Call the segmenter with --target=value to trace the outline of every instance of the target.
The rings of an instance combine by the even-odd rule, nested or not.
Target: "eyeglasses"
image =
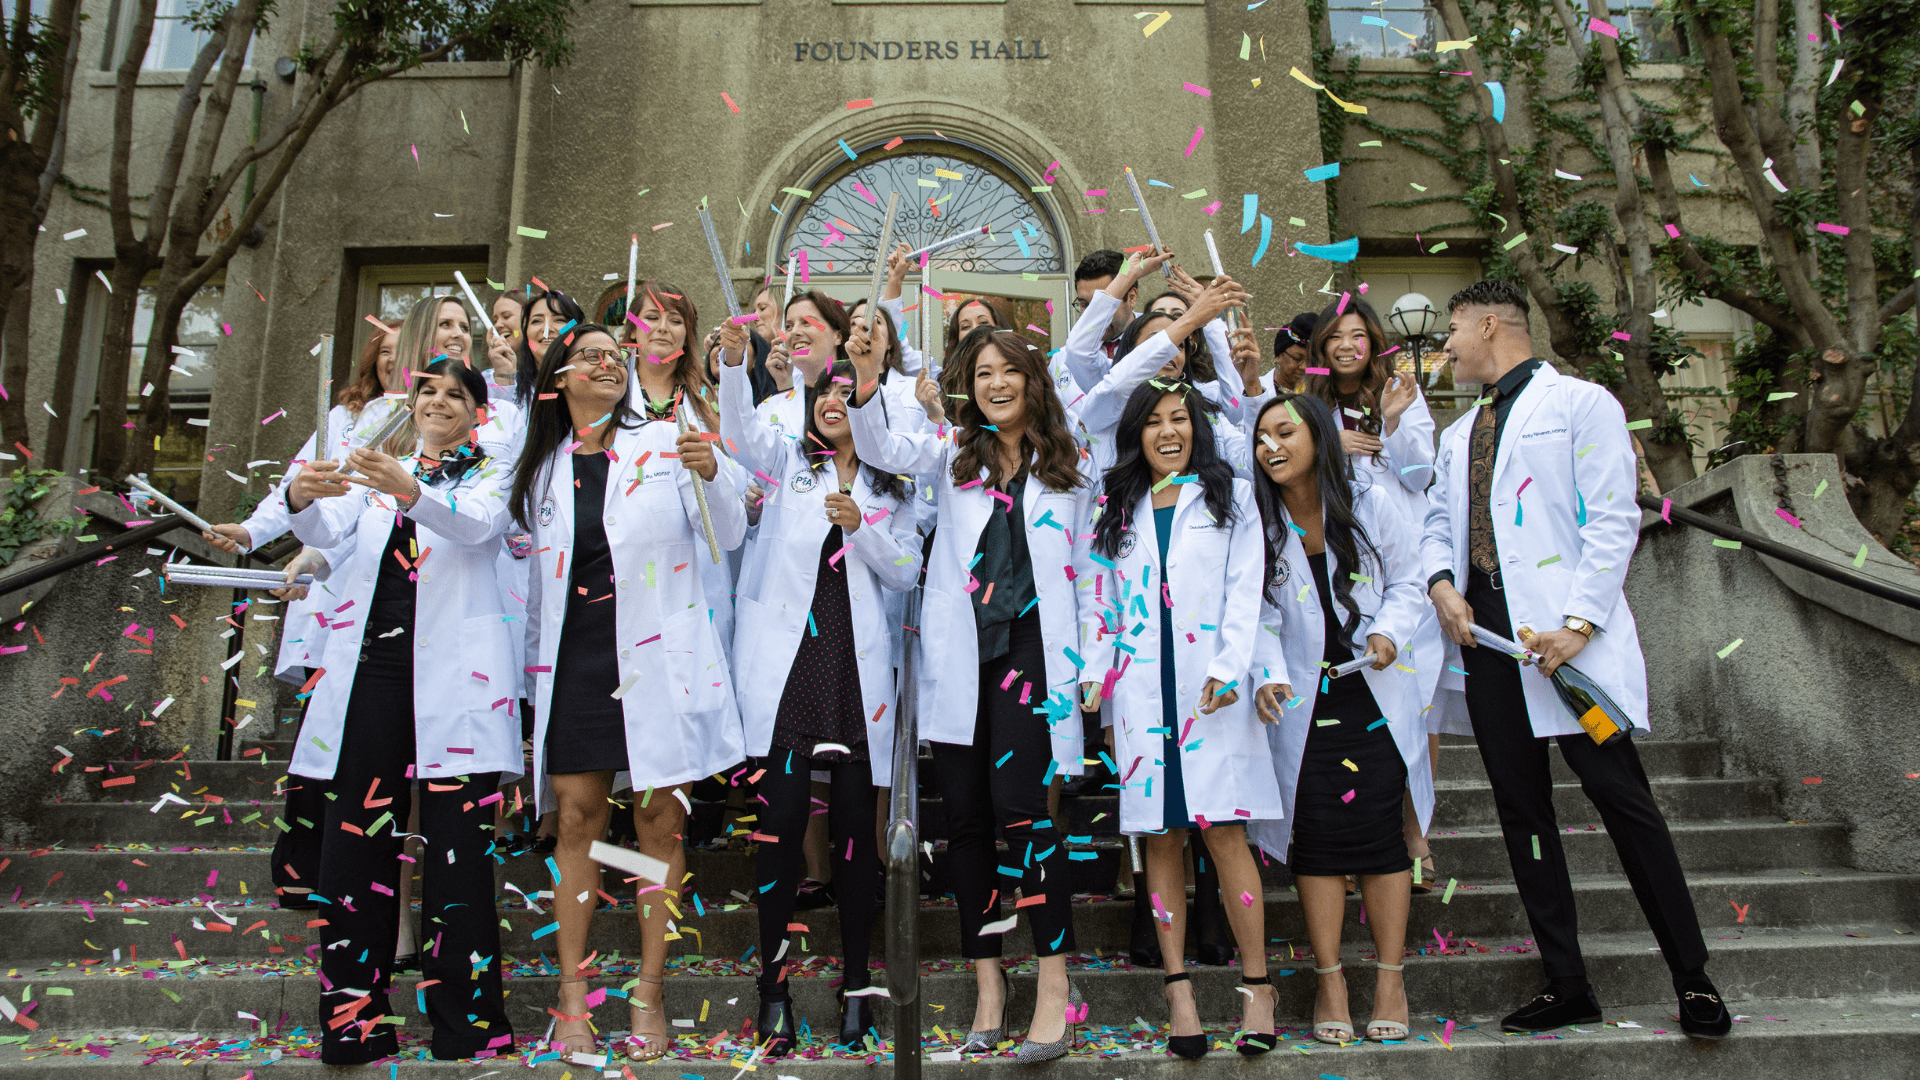
[[[575,360],[590,366],[597,366],[603,363],[624,363],[624,353],[619,347],[607,349],[595,347],[589,347],[578,351],[574,355]]]
[[[1076,313],[1082,313],[1089,305],[1089,301],[1076,298],[1070,303],[1070,309]]]

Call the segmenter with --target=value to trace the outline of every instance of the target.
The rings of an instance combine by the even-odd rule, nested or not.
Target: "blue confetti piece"
[[[1320,182],[1338,177],[1340,173],[1340,162],[1334,162],[1303,170],[1305,176],[1309,182]]]
[[[1388,718],[1383,717],[1369,725],[1366,730],[1370,731],[1390,723]]]
[[[1076,669],[1084,670],[1086,665],[1083,659],[1071,648],[1062,648],[1063,655],[1074,665]]]
[[[996,769],[1002,767],[1013,755],[1013,751],[1009,751],[996,761],[995,766]]]
[[[1578,501],[1578,505],[1576,517],[1577,524],[1583,527],[1587,524],[1587,513],[1583,495],[1576,487],[1576,494]]]
[[[1050,760],[1043,776],[1042,781],[1043,786],[1050,785],[1052,780],[1059,769],[1059,762],[1056,760]]]
[[[1491,115],[1497,123],[1503,122],[1506,109],[1506,97],[1503,85],[1497,81],[1490,81],[1484,84],[1492,99]]]
[[[1242,225],[1239,233],[1244,234],[1251,230],[1256,220],[1259,197],[1254,193],[1243,194],[1243,202]]]
[[[553,933],[559,928],[559,923],[555,921],[533,932],[531,939],[538,939]]]
[[[1357,236],[1344,241],[1325,245],[1296,243],[1293,248],[1301,253],[1330,262],[1351,262],[1357,258],[1359,242]]]
[[[1272,230],[1272,218],[1265,214],[1260,214],[1261,237],[1250,265],[1258,265],[1266,253],[1270,242]]]
[[[1360,18],[1363,24],[1384,27],[1391,27],[1391,22],[1377,16],[1368,15],[1364,15]]]
[[[846,155],[850,161],[857,160],[857,155],[850,147],[844,139],[837,140],[839,147]]]
[[[1515,523],[1516,527],[1522,526],[1523,520],[1524,504],[1517,504],[1516,509],[1516,514]]]
[[[808,617],[808,623],[811,636],[815,637],[819,636],[817,625],[814,614],[809,610]]]

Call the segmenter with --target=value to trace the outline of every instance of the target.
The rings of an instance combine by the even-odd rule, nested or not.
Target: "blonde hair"
[[[418,376],[429,366],[431,350],[439,311],[444,304],[456,304],[465,315],[467,308],[462,301],[450,295],[436,294],[417,301],[409,311],[399,329],[394,359],[407,383],[406,406],[410,414],[423,382]],[[410,415],[379,449],[391,456],[398,457],[417,453],[420,441],[420,435]],[[485,402],[475,402],[476,411]]]

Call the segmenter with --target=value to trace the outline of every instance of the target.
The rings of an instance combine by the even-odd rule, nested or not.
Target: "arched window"
[[[1030,193],[1030,184],[1008,165],[982,150],[947,140],[907,139],[887,151],[881,143],[859,149],[858,158],[839,162],[811,185],[812,195],[791,214],[774,262],[783,266],[788,252],[805,249],[812,274],[870,276],[872,255],[890,191],[902,194],[893,237],[917,249],[965,230],[990,226],[991,234],[937,253],[933,258],[934,269],[993,274],[1059,274],[1065,270],[1062,250],[1052,218]]]

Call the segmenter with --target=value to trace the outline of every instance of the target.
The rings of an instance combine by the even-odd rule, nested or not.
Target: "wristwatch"
[[[1598,629],[1592,622],[1573,616],[1566,616],[1564,623],[1564,628],[1580,633],[1585,637],[1590,640]]]

